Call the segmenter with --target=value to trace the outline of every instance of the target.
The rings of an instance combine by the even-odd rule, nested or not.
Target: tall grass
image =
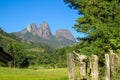
[[[36,70],[30,69],[25,69],[11,68],[1,68],[0,66],[0,80],[68,80],[68,75],[67,68],[55,69],[40,69]]]

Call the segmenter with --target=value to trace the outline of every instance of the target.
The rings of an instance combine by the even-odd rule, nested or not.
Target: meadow
[[[67,68],[61,68],[51,69],[47,69],[41,68],[36,70],[32,68],[25,69],[13,68],[6,68],[0,67],[0,80],[68,80],[68,72]],[[120,80],[120,75],[119,77],[120,73],[118,73],[114,74],[114,76],[110,79],[113,80]],[[99,77],[100,79],[98,80],[106,80]]]
[[[68,80],[68,73],[67,68],[63,68],[51,69],[36,69],[38,70],[30,69],[25,69],[11,68],[6,68],[0,67],[0,80]]]

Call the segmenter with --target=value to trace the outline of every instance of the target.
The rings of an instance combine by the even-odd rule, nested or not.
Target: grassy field
[[[0,80],[68,80],[68,75],[67,68],[63,68],[53,69],[40,69],[36,70],[30,69],[25,69],[11,68],[4,68],[0,67]]]
[[[6,68],[0,67],[0,80],[68,80],[68,72],[67,68],[63,68],[51,69],[41,69],[35,70],[31,68],[32,69],[25,69],[11,68]],[[120,75],[119,77],[120,73],[116,73],[112,78],[111,80],[120,80]],[[98,80],[104,80],[106,79],[101,79],[101,78]]]

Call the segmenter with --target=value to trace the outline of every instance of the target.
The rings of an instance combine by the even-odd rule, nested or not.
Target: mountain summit
[[[61,30],[57,30],[55,34],[56,35],[52,35],[51,31],[47,22],[42,22],[37,28],[36,25],[34,23],[30,24],[28,24],[28,26],[23,30],[19,32],[13,33],[17,36],[15,37],[18,37],[25,41],[29,42],[29,41],[36,44],[45,44],[50,46],[56,48],[67,46],[72,45],[75,43],[75,39],[69,30],[63,30],[65,29]]]
[[[26,28],[28,32],[32,33],[32,34],[36,35],[37,31],[37,28],[35,24],[34,23],[32,24],[28,24],[27,28]]]
[[[49,27],[48,23],[44,22],[43,23],[42,22],[38,28],[37,33],[38,36],[43,38],[49,40],[52,35],[51,31]]]
[[[50,30],[49,26],[46,22],[42,22],[44,23],[41,23],[39,27],[37,28],[35,24],[34,23],[32,24],[28,24],[27,28],[26,29],[27,31],[25,32],[29,32],[32,33],[34,35],[36,35],[42,38],[49,40],[52,35],[51,31]]]
[[[60,38],[62,37],[68,39],[72,41],[75,41],[75,39],[69,30],[57,30],[55,34],[55,37]]]

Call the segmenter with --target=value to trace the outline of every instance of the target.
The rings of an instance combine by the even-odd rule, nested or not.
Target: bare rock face
[[[51,32],[51,31],[47,22],[43,22],[39,25],[38,29],[34,23],[28,25],[25,29],[20,32],[22,35],[25,35],[27,32],[32,33],[32,34],[47,40],[51,40],[49,39],[53,36]],[[57,30],[54,36],[57,38],[55,39],[58,39],[60,41],[64,39],[67,39],[75,42],[75,39],[69,30],[65,30],[63,29],[61,30]]]
[[[54,48],[59,48],[72,45],[76,43],[75,39],[71,33],[70,31],[66,30],[57,30],[55,34],[56,35],[52,35],[51,31],[48,24],[49,23],[43,22],[37,27],[36,26],[34,23],[32,24],[27,25],[27,27],[19,32],[16,32],[13,34],[17,35],[15,36],[20,38],[24,41],[26,41],[31,43],[32,41],[33,45],[35,42],[35,46],[37,43],[38,45],[43,44],[50,46]]]
[[[42,22],[44,23],[41,23],[39,27],[38,26],[37,35],[45,39],[48,39],[49,40],[52,35],[51,31],[50,30],[49,26],[46,22]]]
[[[29,24],[26,28],[25,30],[21,31],[22,34],[28,32],[33,33],[31,34],[36,35],[44,39],[45,39],[49,40],[52,35],[51,31],[50,30],[49,26],[46,22],[42,22],[38,28],[36,26],[33,22],[33,24]]]
[[[36,35],[37,31],[37,28],[35,24],[34,23],[32,24],[28,24],[27,28],[26,28],[28,32],[33,33],[31,34]]]
[[[72,41],[75,41],[75,39],[69,30],[57,30],[55,34],[55,37],[60,38],[58,37],[62,37],[70,40]]]

